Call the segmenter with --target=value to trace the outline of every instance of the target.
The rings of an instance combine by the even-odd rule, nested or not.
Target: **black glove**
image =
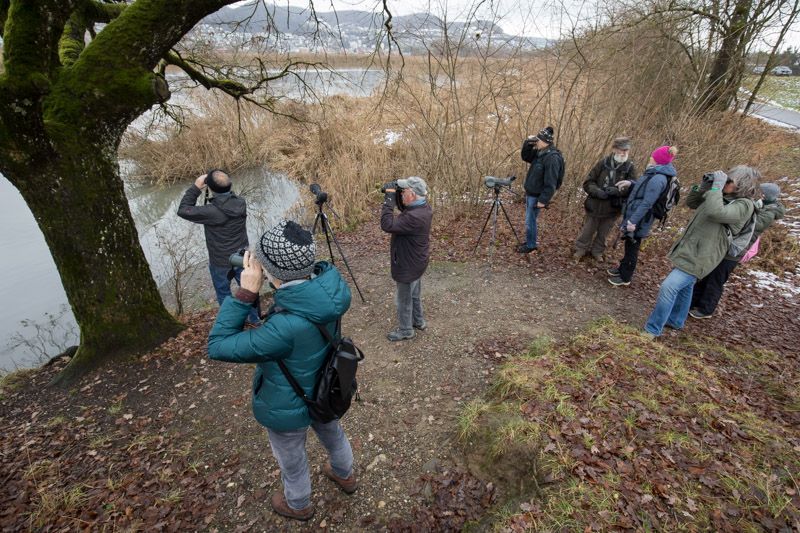
[[[620,197],[621,194],[619,189],[615,186],[610,186],[605,188],[604,187],[604,191],[609,198],[616,198]]]
[[[596,198],[603,200],[605,200],[609,198],[609,194],[605,191],[601,189],[602,190],[595,191],[594,196]]]

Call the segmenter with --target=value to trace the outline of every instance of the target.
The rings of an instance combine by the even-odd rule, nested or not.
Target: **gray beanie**
[[[626,150],[631,150],[631,142],[630,138],[626,137],[618,137],[613,140],[612,147],[613,149]]]
[[[288,281],[300,279],[310,276],[313,270],[315,257],[315,244],[312,234],[293,221],[283,220],[263,234],[255,248],[254,252],[258,260],[272,276],[283,281]]]
[[[778,198],[781,192],[779,186],[773,183],[763,183],[759,186],[766,202],[775,202]]]

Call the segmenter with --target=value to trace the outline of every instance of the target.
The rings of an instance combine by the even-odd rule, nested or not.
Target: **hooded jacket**
[[[228,266],[230,255],[249,246],[246,227],[246,201],[232,193],[216,194],[211,198],[208,204],[200,206],[195,205],[202,190],[193,184],[185,193],[181,200],[177,214],[182,218],[203,225],[210,264],[216,266]]]
[[[276,431],[290,431],[311,425],[306,404],[294,391],[276,362],[281,359],[308,396],[312,396],[318,372],[326,357],[330,346],[313,323],[325,324],[333,336],[336,321],[349,309],[351,298],[350,289],[336,268],[329,263],[321,261],[315,264],[314,275],[310,280],[281,286],[274,294],[274,307],[281,307],[281,312],[271,314],[259,328],[241,331],[251,306],[234,298],[228,298],[223,302],[216,321],[209,335],[208,350],[211,359],[239,363],[256,363],[252,386],[252,409],[257,422]]]
[[[530,164],[524,184],[524,188],[527,195],[537,197],[537,201],[545,205],[549,204],[558,187],[561,176],[563,176],[565,163],[561,152],[552,144],[545,149],[540,151],[535,149],[530,141],[526,139],[523,143],[521,150],[521,158]]]
[[[636,179],[635,167],[630,160],[620,163],[616,163],[613,154],[602,159],[592,168],[583,184],[583,188],[588,196],[584,204],[586,210],[589,215],[600,218],[615,217],[621,212],[622,201],[620,197],[626,196],[630,189],[624,193],[620,192],[616,185],[620,181],[627,180],[633,183]]]
[[[720,189],[713,189],[702,193],[702,199],[698,204],[695,190],[687,197],[687,207],[698,206],[695,214],[690,221],[683,234],[670,250],[668,257],[675,267],[699,279],[703,278],[713,271],[725,257],[729,248],[728,229],[734,234],[739,233],[748,222],[755,209],[754,202],[748,198],[732,198],[726,202]]]
[[[677,175],[675,168],[670,163],[665,165],[655,165],[647,168],[642,176],[632,185],[623,213],[621,228],[629,221],[637,226],[634,234],[634,238],[643,239],[649,235],[654,217],[652,212],[652,208],[668,185],[670,178]]]

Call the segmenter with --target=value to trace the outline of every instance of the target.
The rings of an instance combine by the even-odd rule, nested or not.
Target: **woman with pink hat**
[[[625,254],[617,268],[610,268],[607,272],[611,276],[608,280],[613,286],[626,286],[630,284],[638,259],[638,255],[642,240],[648,236],[654,219],[653,208],[660,197],[669,185],[671,178],[677,176],[677,172],[672,163],[677,151],[677,147],[665,145],[653,150],[644,174],[635,182],[628,197],[623,213],[622,222],[619,229],[624,238]]]

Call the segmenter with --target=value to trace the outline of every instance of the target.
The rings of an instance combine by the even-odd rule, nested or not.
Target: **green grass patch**
[[[603,318],[565,344],[536,340],[528,350],[501,367],[486,399],[467,404],[459,420],[459,435],[469,446],[470,464],[495,481],[514,506],[501,506],[489,519],[497,529],[566,530],[604,530],[627,529],[668,531],[790,529],[800,520],[800,416],[797,411],[800,371],[790,360],[764,350],[751,351],[722,346],[717,341],[683,336],[677,345],[649,341],[636,330]]]
[[[795,110],[800,112],[800,77],[796,76],[780,77],[768,75],[765,79],[758,93],[758,98],[768,100],[776,103],[781,106]],[[753,89],[758,80],[758,76],[748,76],[743,82],[743,87],[749,90]]]

